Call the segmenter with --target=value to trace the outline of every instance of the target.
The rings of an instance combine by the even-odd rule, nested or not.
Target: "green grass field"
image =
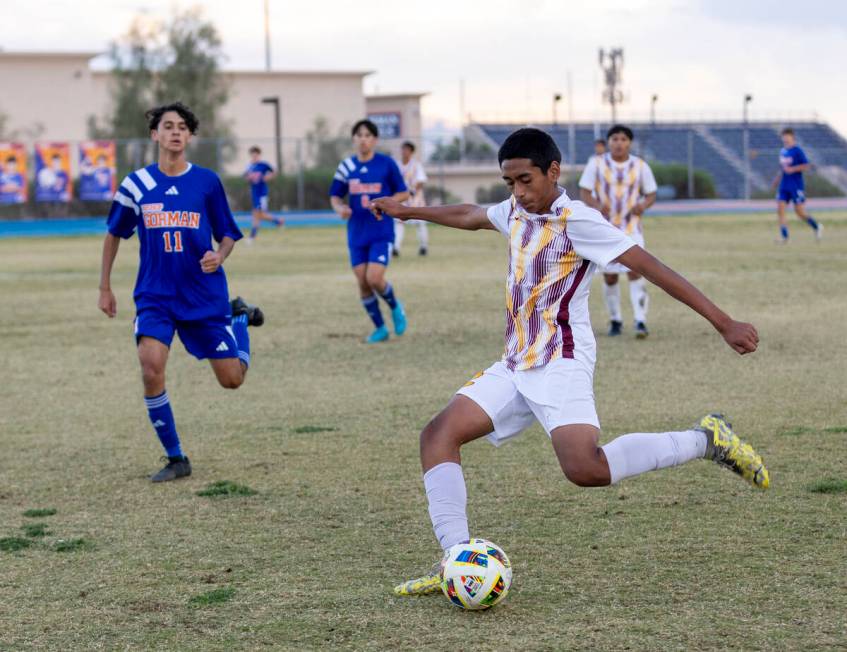
[[[94,238],[0,241],[2,393],[0,397],[0,648],[5,649],[568,649],[844,649],[847,645],[847,445],[847,346],[847,215],[825,214],[826,240],[817,246],[808,230],[795,221],[789,247],[776,247],[771,215],[648,220],[647,240],[651,250],[689,277],[735,317],[756,323],[762,341],[756,355],[737,357],[699,316],[652,289],[649,340],[599,338],[595,392],[606,441],[621,433],[685,428],[709,410],[722,409],[762,453],[771,470],[772,490],[757,493],[733,475],[704,461],[626,481],[610,489],[579,489],[563,479],[548,439],[537,426],[500,450],[478,441],[463,450],[472,534],[498,542],[511,556],[516,577],[508,600],[488,613],[462,613],[440,595],[416,599],[393,597],[393,584],[429,567],[439,554],[428,520],[418,461],[417,433],[466,379],[500,357],[506,245],[498,234],[434,230],[429,258],[403,257],[389,272],[411,318],[408,335],[372,348],[361,343],[370,326],[359,304],[341,229],[267,231],[252,249],[239,245],[227,265],[231,291],[263,305],[268,323],[252,333],[254,362],[245,385],[235,393],[217,387],[211,370],[175,344],[168,371],[168,388],[194,475],[188,480],[153,486],[146,477],[159,468],[160,448],[147,419],[132,335],[131,291],[137,263],[135,241],[124,243],[113,278],[120,314],[110,321],[96,310],[100,241]],[[598,334],[606,329],[598,278],[591,303]]]

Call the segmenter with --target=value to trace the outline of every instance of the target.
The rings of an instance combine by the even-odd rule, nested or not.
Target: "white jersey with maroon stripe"
[[[642,232],[641,217],[631,211],[644,195],[656,192],[657,186],[653,173],[648,164],[638,157],[632,156],[620,163],[613,160],[610,153],[599,156],[593,156],[588,162],[579,181],[579,187],[590,191],[606,209],[613,225],[630,235]]]
[[[588,313],[588,297],[594,263],[603,267],[636,244],[624,232],[615,228],[597,211],[578,201],[571,201],[563,190],[552,206],[550,214],[538,215],[528,213],[512,198],[489,208],[487,214],[494,227],[509,239],[509,264],[506,295],[506,323],[504,363],[512,370],[522,370],[542,366],[558,358],[574,358],[593,366],[595,359],[595,343]]]
[[[405,164],[400,160],[397,161],[407,187],[410,193],[410,198],[404,202],[405,205],[415,207],[423,207],[426,205],[423,192],[417,193],[417,183],[426,183],[428,179],[422,164],[415,158],[411,158],[409,162]]]

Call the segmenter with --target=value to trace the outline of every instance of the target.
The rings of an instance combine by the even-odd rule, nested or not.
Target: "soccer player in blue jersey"
[[[799,218],[805,221],[815,232],[816,239],[821,240],[823,228],[806,210],[803,173],[809,170],[811,166],[804,152],[796,143],[796,137],[794,131],[789,128],[784,128],[781,133],[783,147],[780,152],[780,171],[774,181],[774,185],[779,184],[776,197],[780,230],[780,243],[787,243],[789,238],[788,224],[786,214],[786,203],[793,202],[795,212]]]
[[[257,146],[252,146],[249,150],[251,161],[244,174],[251,186],[252,215],[251,232],[247,242],[252,243],[256,237],[262,220],[272,222],[279,227],[283,222],[280,218],[273,217],[268,212],[268,191],[267,182],[275,176],[275,172],[272,166],[261,158],[261,149]]]
[[[98,307],[111,319],[117,314],[116,300],[110,285],[111,270],[122,238],[128,238],[137,231],[140,243],[140,262],[134,293],[136,308],[134,329],[149,417],[168,458],[167,465],[151,478],[155,482],[169,481],[192,474],[189,459],[183,453],[165,385],[165,370],[174,333],[178,334],[187,351],[199,359],[208,359],[221,386],[234,389],[243,383],[251,357],[247,325],[259,326],[265,320],[260,310],[238,298],[230,303],[226,278],[222,265],[241,235],[230,210],[221,181],[215,173],[186,161],[185,150],[199,123],[189,108],[179,102],[151,109],[146,115],[152,139],[159,145],[158,162],[127,175],[116,192],[108,220],[108,232],[104,241]],[[212,238],[219,244],[215,250]]]
[[[391,311],[395,334],[399,336],[405,332],[407,323],[403,305],[396,299],[392,285],[385,279],[385,271],[390,259],[394,235],[394,220],[388,215],[375,216],[371,211],[371,200],[381,197],[391,197],[398,201],[405,201],[409,196],[402,174],[393,158],[376,151],[378,128],[371,120],[361,120],[353,126],[352,135],[356,154],[342,161],[337,168],[330,191],[331,207],[341,218],[347,220],[347,231],[350,260],[359,288],[362,303],[376,328],[367,339],[368,343],[382,342],[390,337],[382,316],[377,295],[385,301]],[[344,197],[349,195],[349,204],[344,202]]]

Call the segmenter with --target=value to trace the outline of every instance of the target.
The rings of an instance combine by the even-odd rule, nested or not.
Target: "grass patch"
[[[817,481],[808,486],[808,491],[815,493],[833,494],[838,493],[847,493],[847,480],[830,478]]]
[[[36,538],[46,536],[51,533],[47,529],[49,524],[43,523],[33,523],[31,524],[26,524],[21,527],[27,537]]]
[[[224,603],[230,600],[235,594],[236,590],[231,587],[221,587],[193,597],[189,600],[188,604],[195,607],[201,607]]]
[[[834,426],[821,428],[817,428],[802,426],[799,426],[784,430],[780,434],[784,436],[797,436],[816,433],[831,434],[842,434],[847,433],[847,426]]]
[[[18,537],[5,537],[0,539],[0,551],[12,552],[24,549],[29,547],[33,544],[30,540]]]
[[[75,538],[77,539],[59,540],[54,544],[53,549],[56,552],[73,552],[93,549],[94,545],[93,543],[83,538]]]
[[[226,480],[218,481],[209,485],[204,489],[197,492],[197,496],[213,497],[253,496],[259,493],[255,489]]]
[[[54,508],[42,508],[40,509],[30,509],[23,512],[23,517],[34,518],[40,518],[55,515],[58,511]]]
[[[847,433],[847,426],[833,426],[831,427],[825,427],[820,431],[829,434],[842,434]]]
[[[335,427],[323,426],[318,426],[306,425],[294,429],[293,432],[297,434],[312,434],[326,432],[334,432],[339,429]]]

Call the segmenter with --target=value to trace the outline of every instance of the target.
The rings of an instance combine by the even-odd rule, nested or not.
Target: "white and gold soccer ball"
[[[474,538],[466,542],[453,545],[444,555],[441,589],[453,605],[470,610],[480,610],[489,608],[502,601],[508,593],[512,579],[512,569],[509,559],[502,549],[490,541],[479,538]]]

